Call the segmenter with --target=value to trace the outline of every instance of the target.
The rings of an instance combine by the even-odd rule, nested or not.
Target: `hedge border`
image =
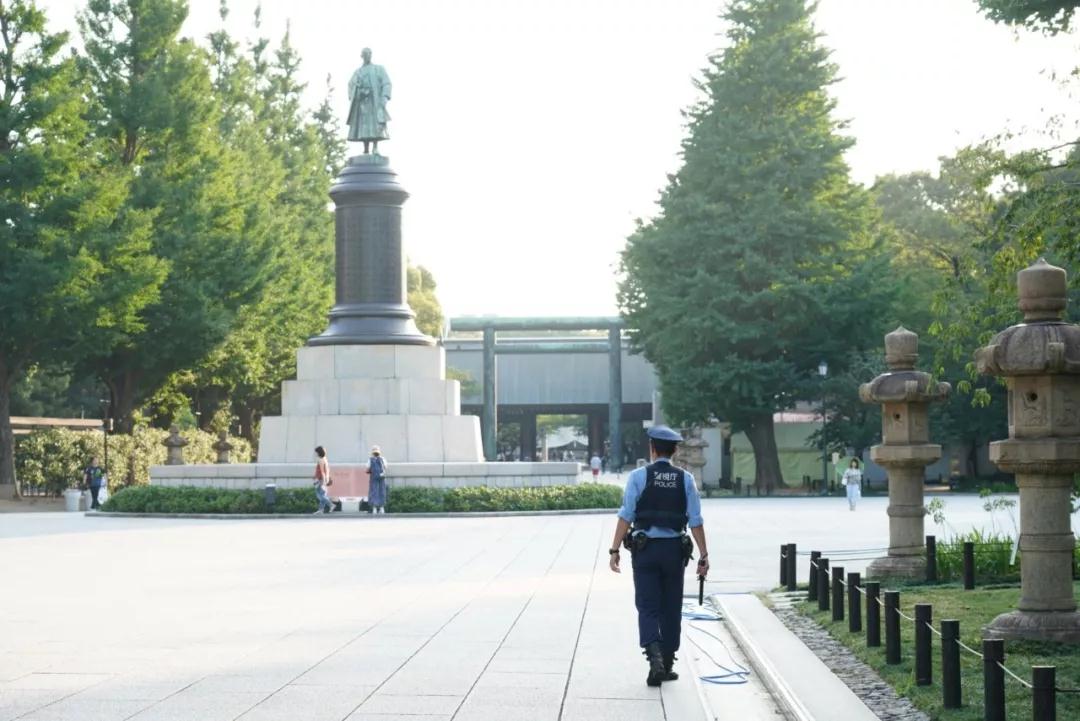
[[[379,514],[334,512],[330,514],[305,513],[297,514],[198,514],[110,512],[92,511],[83,513],[85,517],[114,518],[206,519],[214,520],[302,519],[309,518],[313,520],[324,519],[328,516],[333,519],[418,518],[503,517],[538,516],[595,515],[615,515],[619,509],[600,508],[596,509],[573,509],[522,511],[473,511],[433,513],[425,512],[412,512]]]

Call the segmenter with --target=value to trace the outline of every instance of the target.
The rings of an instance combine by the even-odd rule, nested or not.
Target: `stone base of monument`
[[[1026,611],[1016,610],[998,616],[987,626],[983,629],[984,637],[1009,640],[1031,640],[1054,641],[1066,643],[1080,644],[1080,613],[1075,612],[1047,611]]]
[[[282,416],[262,418],[257,464],[241,464],[153,466],[150,473],[152,485],[257,489],[271,482],[282,488],[311,486],[315,463],[315,446],[325,448],[335,483],[329,495],[366,495],[366,478],[361,472],[373,446],[379,446],[388,467],[388,486],[453,488],[467,486],[519,487],[577,484],[581,473],[578,463],[484,463],[478,417],[460,414],[460,389],[458,381],[445,379],[445,351],[436,345],[308,345],[297,352],[297,379],[283,382]]]
[[[925,557],[921,555],[891,555],[874,560],[868,565],[865,576],[871,579],[889,578],[913,580],[921,580],[925,578],[926,570],[926,564]]]
[[[478,417],[460,415],[460,389],[458,381],[445,379],[445,355],[441,347],[412,345],[336,345],[301,348],[297,354],[297,379],[282,383],[282,415],[262,419],[258,458],[259,463],[314,463],[314,447],[324,446],[331,464],[343,462],[367,462],[372,446],[378,445],[389,464],[405,462],[456,462],[477,463],[483,460]]]

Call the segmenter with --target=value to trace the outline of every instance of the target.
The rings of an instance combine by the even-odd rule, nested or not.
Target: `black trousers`
[[[679,650],[681,635],[681,618],[684,582],[684,568],[681,538],[666,539],[649,539],[645,548],[632,554],[632,563],[639,631],[639,640],[642,647],[654,642],[660,642],[663,653],[670,654]]]
[[[99,503],[98,498],[101,488],[100,486],[92,486],[91,484],[90,489],[92,499],[92,503],[91,508],[95,509],[99,508]]]

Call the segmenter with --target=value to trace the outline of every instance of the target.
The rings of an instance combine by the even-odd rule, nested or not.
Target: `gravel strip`
[[[930,717],[915,707],[909,699],[902,697],[869,666],[860,660],[849,650],[830,635],[828,631],[813,620],[794,609],[783,595],[777,594],[772,597],[774,614],[822,660],[882,721],[930,721]]]

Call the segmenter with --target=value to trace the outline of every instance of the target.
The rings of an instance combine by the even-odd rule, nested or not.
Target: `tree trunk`
[[[774,487],[783,483],[774,431],[773,417],[770,413],[757,416],[746,426],[745,431],[753,449],[755,460],[755,483],[767,493],[771,493]]]
[[[967,445],[966,456],[966,471],[969,478],[974,479],[978,477],[978,459],[977,452],[979,447],[977,443],[973,441]]]
[[[12,385],[11,379],[0,375],[0,498],[21,499],[15,474],[14,451],[14,438],[10,414],[10,396]]]
[[[114,421],[114,429],[118,432],[129,434],[134,430],[133,414],[135,409],[135,395],[138,379],[138,374],[132,371],[126,371],[110,377],[105,380],[110,393],[110,416]]]
[[[254,445],[258,442],[255,433],[255,425],[258,420],[257,410],[250,404],[244,404],[237,409],[237,416],[240,427],[240,435],[245,438]]]

